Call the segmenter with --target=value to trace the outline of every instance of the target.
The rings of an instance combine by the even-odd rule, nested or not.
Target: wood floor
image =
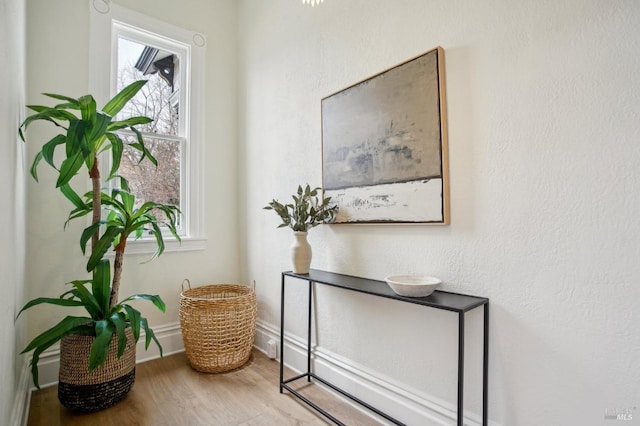
[[[254,349],[250,361],[242,368],[224,374],[206,374],[197,372],[189,366],[186,355],[181,353],[137,365],[135,385],[125,400],[106,410],[91,414],[75,414],[61,406],[57,399],[57,387],[46,388],[32,394],[28,426],[84,426],[120,426],[229,425],[255,426],[260,425],[326,425],[331,423],[291,395],[278,393],[279,364]],[[376,425],[381,424],[312,383],[310,386],[305,380],[299,380],[300,388],[304,388],[304,394],[348,425]],[[293,373],[287,372],[285,377],[291,377]]]

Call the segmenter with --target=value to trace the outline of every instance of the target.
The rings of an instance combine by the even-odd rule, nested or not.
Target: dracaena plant
[[[293,231],[306,232],[310,229],[323,223],[329,223],[334,222],[338,209],[338,205],[330,205],[331,197],[319,198],[318,194],[321,188],[317,188],[311,189],[308,184],[304,188],[299,185],[296,194],[292,195],[293,203],[284,204],[274,199],[266,206],[262,209],[275,211],[283,222],[277,227],[291,227]]]
[[[137,299],[150,301],[164,313],[166,305],[158,295],[138,294],[127,297],[114,306],[110,306],[110,264],[108,260],[100,260],[92,272],[92,280],[75,280],[67,283],[73,287],[58,298],[36,298],[27,303],[18,314],[29,308],[43,303],[66,307],[83,307],[88,315],[82,316],[67,316],[58,323],[35,338],[28,344],[23,353],[33,350],[31,367],[34,384],[39,388],[38,363],[40,355],[48,348],[67,335],[75,334],[95,336],[89,355],[89,369],[93,370],[105,362],[111,340],[115,336],[118,340],[118,358],[122,356],[127,342],[125,328],[130,326],[135,341],[139,341],[140,329],[144,329],[147,349],[152,339],[157,344],[162,355],[162,348],[153,331],[148,325],[147,319],[136,309],[127,303]]]
[[[136,198],[129,190],[128,182],[120,177],[120,188],[112,188],[110,193],[101,192],[101,205],[108,213],[105,219],[93,224],[84,229],[80,239],[80,248],[85,255],[88,241],[100,228],[104,229],[101,236],[93,247],[86,267],[87,271],[92,271],[103,258],[109,249],[113,248],[115,253],[114,264],[114,276],[111,284],[110,307],[113,308],[118,302],[118,294],[125,251],[128,238],[132,236],[135,240],[149,234],[153,236],[156,242],[156,250],[150,260],[162,254],[165,247],[162,231],[155,213],[160,211],[166,218],[164,223],[175,238],[180,242],[180,237],[175,226],[180,212],[177,207],[149,201],[136,208]],[[93,193],[87,192],[84,202],[76,193],[69,194],[76,208],[70,213],[67,223],[73,219],[85,216],[93,211]]]
[[[92,279],[75,280],[68,283],[73,287],[56,298],[41,297],[31,300],[19,312],[41,304],[50,304],[63,307],[84,308],[88,316],[69,316],[36,337],[28,344],[23,353],[33,350],[31,366],[34,383],[38,388],[38,360],[41,353],[67,335],[78,334],[95,336],[90,352],[89,367],[91,371],[105,362],[112,338],[118,339],[118,358],[122,355],[126,344],[125,327],[131,327],[135,342],[139,339],[141,328],[145,331],[147,348],[152,340],[157,344],[162,356],[162,347],[140,312],[127,303],[139,299],[151,301],[161,311],[165,312],[165,304],[158,295],[138,294],[119,300],[119,290],[126,244],[129,237],[139,238],[144,234],[151,234],[158,245],[152,259],[164,251],[163,235],[160,226],[165,224],[176,239],[180,240],[176,230],[176,222],[180,213],[177,207],[147,201],[136,208],[136,198],[130,191],[126,180],[117,175],[125,145],[116,131],[128,128],[137,136],[137,142],[128,145],[141,153],[141,161],[146,159],[157,165],[157,161],[145,146],[141,133],[134,126],[152,122],[151,118],[140,116],[119,120],[113,119],[147,82],[137,81],[126,87],[99,110],[93,97],[88,94],[77,99],[55,94],[44,95],[62,102],[52,107],[37,105],[28,106],[34,113],[26,118],[19,128],[19,136],[24,142],[26,129],[35,121],[45,121],[59,128],[61,132],[45,143],[35,157],[31,170],[32,177],[38,182],[37,167],[43,160],[58,172],[56,186],[74,206],[66,221],[91,215],[91,224],[85,228],[80,238],[82,254],[91,240],[87,269]],[[118,179],[121,187],[103,191],[98,161],[100,153],[110,153],[111,168],[107,179]],[[92,189],[82,197],[71,187],[71,181],[84,167],[88,173]],[[115,252],[112,274],[111,263],[104,257],[111,246]],[[54,154],[61,150],[62,160],[58,166],[54,160]],[[163,212],[164,219],[158,219],[155,212]],[[102,217],[103,211],[107,212],[106,219]]]

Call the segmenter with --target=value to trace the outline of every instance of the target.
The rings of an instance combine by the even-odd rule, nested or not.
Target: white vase
[[[307,232],[302,232],[296,231],[294,234],[295,239],[290,248],[292,264],[293,266],[293,272],[299,274],[308,274],[312,256],[312,250],[310,245],[307,240]]]

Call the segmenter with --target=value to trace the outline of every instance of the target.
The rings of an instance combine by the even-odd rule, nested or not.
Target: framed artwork
[[[322,121],[323,187],[324,197],[329,196],[340,206],[336,223],[404,223],[449,224],[448,166],[444,69],[444,51],[440,46],[432,50],[322,99],[321,103]]]

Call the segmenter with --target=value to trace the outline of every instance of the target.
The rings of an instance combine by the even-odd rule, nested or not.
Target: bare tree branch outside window
[[[147,116],[153,118],[153,122],[138,127],[144,135],[145,144],[158,161],[158,167],[147,161],[138,164],[140,156],[137,150],[124,147],[120,170],[122,176],[127,179],[131,190],[140,204],[149,201],[173,205],[180,207],[182,138],[179,137],[179,104],[173,99],[178,99],[174,90],[158,73],[145,75],[135,67],[132,61],[118,65],[118,89],[140,79],[145,79],[149,81],[143,88],[127,105],[120,113],[124,116]],[[125,143],[135,143],[135,137],[122,135]],[[162,219],[162,212],[157,212],[158,219]]]

